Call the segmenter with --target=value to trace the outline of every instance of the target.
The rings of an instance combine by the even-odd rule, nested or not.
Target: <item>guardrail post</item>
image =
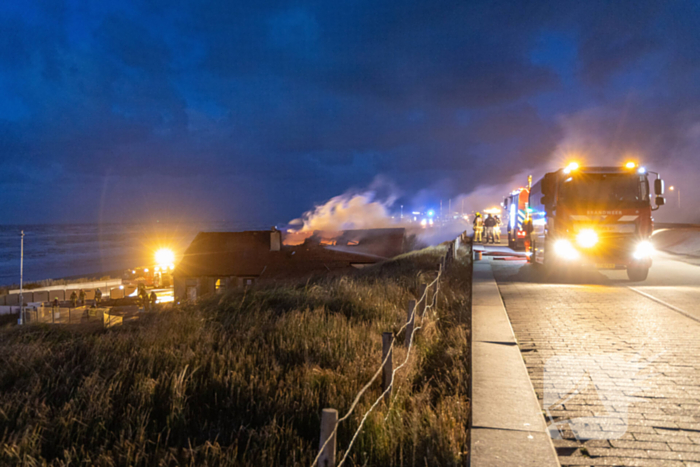
[[[384,399],[387,404],[390,402],[391,394],[391,390],[387,391],[391,383],[393,369],[392,354],[391,346],[393,339],[393,333],[389,332],[384,332],[382,335],[383,350],[382,351],[382,361],[385,362],[383,366],[382,391],[385,392]]]
[[[328,408],[324,408],[322,412],[319,449],[321,451],[318,463],[319,467],[335,467],[336,448],[337,440],[334,431],[338,422],[338,412],[336,409]],[[326,442],[331,437],[330,441]]]
[[[409,300],[407,310],[407,323],[405,337],[405,346],[408,347],[410,343],[415,321],[415,314],[414,312],[416,304],[416,300]]]

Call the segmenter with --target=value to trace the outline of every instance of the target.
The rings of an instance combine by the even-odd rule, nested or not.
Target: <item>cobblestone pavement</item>
[[[629,289],[630,284],[603,276],[594,271],[592,277],[564,278],[544,278],[536,267],[516,262],[492,262],[495,275],[524,360],[548,424],[562,466],[700,466],[700,323]],[[675,303],[689,306],[691,302],[682,298]],[[698,287],[690,287],[689,293],[697,294],[700,283]]]

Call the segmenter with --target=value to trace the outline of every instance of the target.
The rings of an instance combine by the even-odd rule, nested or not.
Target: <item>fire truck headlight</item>
[[[591,248],[598,243],[598,235],[594,230],[590,229],[582,229],[578,234],[576,238],[577,243],[580,247],[587,248]]]
[[[641,241],[637,246],[633,254],[635,259],[645,259],[651,257],[652,253],[654,252],[654,248],[650,241]]]
[[[578,258],[580,253],[576,250],[573,246],[569,240],[561,239],[556,241],[554,245],[554,249],[557,255],[562,258],[568,260],[574,260]]]

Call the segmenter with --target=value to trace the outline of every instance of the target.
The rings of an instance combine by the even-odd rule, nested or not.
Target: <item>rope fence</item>
[[[437,306],[437,300],[440,289],[440,279],[457,257],[457,253],[462,243],[467,241],[467,233],[464,232],[454,240],[449,243],[446,254],[442,256],[439,264],[437,277],[428,284],[421,284],[419,291],[420,297],[418,301],[410,300],[408,306],[407,320],[395,334],[388,332],[382,334],[383,346],[383,354],[381,364],[370,380],[364,385],[355,397],[350,407],[345,415],[339,419],[337,410],[330,408],[323,409],[322,413],[319,451],[311,466],[336,467],[336,436],[339,425],[350,417],[364,394],[380,376],[384,376],[382,384],[383,391],[363,416],[357,429],[353,435],[344,455],[337,466],[343,466],[370,413],[384,400],[390,404],[384,422],[387,420],[398,394],[392,399],[391,394],[397,372],[407,365],[410,357],[416,332],[422,328],[423,320],[428,311],[432,311],[434,317]],[[402,363],[393,370],[392,355],[397,336],[406,331],[405,341],[406,355]],[[419,315],[419,325],[415,326],[417,312]],[[428,298],[434,288],[435,292]]]

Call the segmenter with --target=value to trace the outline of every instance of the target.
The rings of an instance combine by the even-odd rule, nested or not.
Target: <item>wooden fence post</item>
[[[420,312],[423,316],[426,312],[426,308],[428,307],[432,307],[432,298],[433,290],[436,290],[430,285],[426,285],[425,287],[426,293],[426,297],[424,301],[423,310]]]
[[[318,464],[321,467],[335,467],[336,448],[337,440],[336,434],[334,433],[338,420],[338,410],[330,408],[325,408],[322,412],[321,427],[319,449],[320,451],[322,449],[319,459]],[[331,437],[327,444],[325,442]],[[325,449],[323,447],[325,443]]]
[[[390,332],[383,332],[382,337],[383,348],[382,355],[382,361],[386,361],[383,366],[383,371],[382,388],[383,392],[387,390],[391,383],[393,368],[392,357],[393,359],[393,353],[391,349],[391,345],[393,340],[393,334]],[[384,399],[387,404],[390,402],[391,394],[391,389],[384,395]]]
[[[438,272],[438,280],[434,286],[434,290],[431,286],[430,294],[434,296],[431,298],[432,312],[433,316],[435,316],[437,312],[438,299],[439,283],[440,279],[440,275],[444,273],[445,269],[443,265],[441,265]]]
[[[411,340],[411,336],[413,332],[415,320],[415,314],[414,309],[415,311],[416,300],[409,300],[407,310],[407,323],[405,337],[405,346],[408,347]]]
[[[425,295],[425,296],[418,306],[416,313],[422,316],[425,312],[429,297],[429,292],[426,284],[420,284],[418,289],[418,293],[419,299]]]

